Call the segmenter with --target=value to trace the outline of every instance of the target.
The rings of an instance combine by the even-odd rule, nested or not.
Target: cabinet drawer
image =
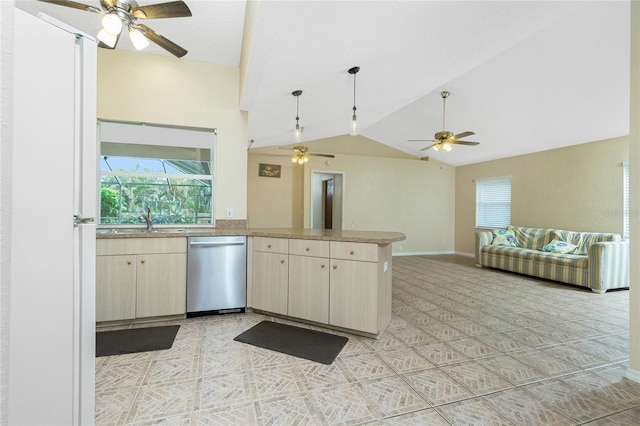
[[[297,239],[289,239],[289,253],[291,254],[304,256],[323,257],[328,258],[330,251],[330,246],[328,241],[307,240]]]
[[[282,238],[256,237],[254,237],[253,246],[254,251],[270,252],[286,254],[288,253],[288,239]]]
[[[363,261],[378,262],[378,248],[377,244],[346,242],[338,242],[330,241],[330,258],[341,259]]]
[[[132,238],[110,239],[98,239],[96,242],[96,255],[117,255],[130,254],[153,253],[186,253],[187,249],[186,238],[181,237],[169,238],[157,237],[159,238]]]

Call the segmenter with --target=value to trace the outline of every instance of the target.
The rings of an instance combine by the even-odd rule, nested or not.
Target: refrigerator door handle
[[[91,217],[84,217],[83,218],[81,214],[77,214],[73,216],[74,222],[73,220],[74,227],[80,225],[89,224],[93,224],[95,220],[95,218]]]

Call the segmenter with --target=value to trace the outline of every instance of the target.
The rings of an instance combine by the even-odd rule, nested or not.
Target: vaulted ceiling
[[[346,71],[355,65],[362,68],[356,77],[356,102],[360,134],[374,140],[417,157],[428,156],[456,166],[626,135],[629,131],[629,54],[630,44],[629,1],[264,1],[260,2],[185,0],[194,15],[189,18],[147,20],[145,24],[190,51],[183,59],[239,66],[243,47],[247,68],[239,105],[249,113],[249,136],[257,147],[292,144],[297,102],[290,92],[300,89],[300,123],[304,128],[302,142],[348,134],[353,104],[353,76]],[[18,6],[33,13],[44,12],[91,35],[100,29],[100,15],[35,1],[18,1]],[[481,142],[477,147],[455,146],[452,152],[419,151],[430,143],[407,142],[407,139],[431,139],[443,126],[441,90],[451,91],[446,110],[446,129],[456,133],[472,131],[477,134],[466,139]],[[170,55],[153,44],[144,53]],[[118,48],[132,49],[123,36]],[[98,7],[97,0],[83,2]],[[139,0],[140,5],[158,3]]]

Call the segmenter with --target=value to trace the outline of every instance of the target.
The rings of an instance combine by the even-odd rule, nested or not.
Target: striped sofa
[[[490,267],[576,285],[589,288],[595,293],[603,293],[608,289],[629,287],[629,243],[621,241],[620,235],[613,233],[602,233],[580,232],[551,229],[508,226],[507,230],[511,236],[515,235],[516,247],[492,244],[494,233],[486,231],[476,232],[476,245],[475,258],[477,267]],[[554,240],[560,240],[578,246],[571,254],[552,253],[541,249]]]

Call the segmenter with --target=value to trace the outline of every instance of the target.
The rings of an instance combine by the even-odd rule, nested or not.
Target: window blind
[[[623,229],[623,239],[629,239],[630,232],[629,231],[630,205],[629,202],[629,193],[630,195],[629,186],[629,166],[628,162],[624,162],[623,165]]]
[[[476,228],[483,228],[487,229],[500,228],[505,228],[511,224],[511,177],[497,177],[499,178],[476,179]]]

